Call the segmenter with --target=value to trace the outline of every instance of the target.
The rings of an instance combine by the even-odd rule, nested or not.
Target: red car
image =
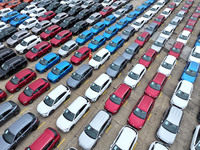
[[[42,42],[36,45],[32,48],[31,49],[31,50],[27,52],[25,56],[26,56],[26,58],[30,61],[35,61],[39,59],[37,58],[39,58],[45,54],[51,51],[52,49],[52,47],[50,43],[45,41]]]
[[[10,2],[7,6],[6,4],[5,8],[9,8],[13,9],[14,8],[22,2],[19,1],[12,1],[14,2]]]
[[[5,87],[7,90],[8,91],[11,93],[17,92],[23,87],[27,84],[31,82],[31,81],[36,79],[37,75],[36,74],[32,69],[26,68],[22,70],[13,76],[10,81],[8,81]]]
[[[60,134],[54,129],[50,127],[48,127],[30,146],[25,149],[26,150],[52,150],[52,149],[57,147],[59,143],[60,138]]]
[[[181,10],[186,12],[187,14],[190,8],[190,6],[186,4],[181,8]]]
[[[145,90],[145,94],[155,99],[156,98],[158,97],[164,86],[167,80],[167,76],[161,73],[156,73],[152,80],[152,82],[151,80]]]
[[[150,36],[151,35],[147,32],[145,31],[143,32],[139,35],[135,41],[135,43],[139,44],[141,48],[142,47],[143,47],[145,43],[149,40]]]
[[[91,49],[89,49],[89,48],[85,46],[81,48],[75,52],[73,56],[72,56],[70,60],[72,64],[77,65],[81,64],[83,61],[89,57],[89,53],[91,53]]]
[[[102,16],[103,17],[105,17],[111,14],[113,10],[113,8],[109,6],[105,7],[99,12]]]
[[[200,16],[200,7],[196,7],[198,8],[195,10],[194,14],[198,15],[199,18]]]
[[[154,20],[153,22],[158,24],[159,27],[165,20],[165,16],[161,15],[158,15]]]
[[[52,46],[59,46],[64,43],[68,40],[72,39],[72,32],[71,32],[68,30],[64,30],[60,32],[52,39],[51,39],[50,43],[51,41]]]
[[[193,15],[189,18],[188,22],[195,22],[195,24],[196,24],[199,18],[200,17],[196,14],[191,14]]]
[[[176,3],[173,2],[169,4],[167,8],[169,8],[173,11],[176,7]]]
[[[131,92],[132,89],[127,85],[125,84],[120,84],[118,87],[109,98],[105,103],[104,107],[105,109],[113,114],[117,113],[126,100],[130,96]]]
[[[157,54],[158,53],[154,50],[150,48],[151,49],[147,49],[149,50],[140,58],[139,63],[146,67],[147,68],[149,68],[150,64],[152,63],[155,58]]]
[[[6,92],[1,89],[0,90],[0,102],[2,102],[6,100],[7,96],[7,94],[5,93]]]
[[[183,30],[187,30],[188,31],[193,32],[193,30],[195,26],[195,22],[188,22],[185,26]]]
[[[45,31],[40,34],[41,39],[44,40],[49,40],[53,37],[59,32],[63,29],[59,26],[57,25],[52,25],[46,29],[45,30]]]
[[[168,54],[169,55],[171,55],[177,58],[178,59],[184,47],[184,44],[181,42],[176,42],[172,48],[170,50]]]
[[[34,100],[41,95],[46,91],[48,91],[50,88],[50,84],[47,80],[43,78],[40,78],[38,79],[33,82],[28,86],[25,88],[23,92],[19,95],[18,99],[23,105],[27,105],[33,103]]]
[[[138,130],[139,130],[143,127],[151,112],[151,110],[152,110],[155,103],[155,100],[152,98],[146,95],[143,95],[138,101],[136,105],[134,107],[130,115],[129,114],[128,122],[127,120],[128,124],[129,124]]]
[[[4,7],[10,3],[14,1],[15,0],[5,0],[1,2],[0,1],[0,6],[3,7]]]
[[[188,0],[184,3],[190,6],[191,7],[192,6],[194,1],[192,0]]]
[[[46,12],[42,15],[42,16],[38,18],[39,21],[50,20],[56,15],[56,13],[52,11],[48,11]]]

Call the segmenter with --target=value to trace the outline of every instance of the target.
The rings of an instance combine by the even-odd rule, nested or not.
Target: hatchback
[[[178,59],[180,55],[181,54],[184,47],[184,44],[180,42],[176,42],[170,50],[168,54],[169,55],[171,55],[177,58]]]
[[[106,38],[104,36],[100,35],[97,36],[93,39],[91,41],[88,45],[88,48],[92,50],[93,51],[95,51],[105,44],[106,40]]]
[[[165,37],[161,36],[159,36],[154,42],[151,47],[151,49],[152,49],[159,53],[164,46],[166,44],[167,40]]]
[[[153,22],[158,24],[159,27],[165,20],[165,16],[161,15],[158,15],[154,20]]]
[[[147,32],[145,31],[143,32],[139,35],[135,41],[135,43],[139,44],[141,48],[143,47],[145,43],[149,40],[150,36],[151,35]]]
[[[106,17],[103,22],[106,26],[109,26],[114,23],[117,19],[114,15],[110,15]]]
[[[90,30],[90,31],[96,35],[97,34],[104,30],[106,26],[103,22],[98,22],[94,25],[93,26]]]
[[[38,18],[39,21],[50,20],[56,15],[55,12],[51,11],[48,11],[46,12],[41,16]]]
[[[53,37],[59,32],[62,30],[61,27],[60,27],[57,25],[53,25],[45,29],[45,31],[40,34],[41,39],[46,41],[51,39]]]
[[[146,27],[144,31],[149,33],[151,37],[155,32],[156,32],[159,27],[157,23],[153,22],[152,23],[147,26],[149,27]]]
[[[165,29],[161,32],[160,36],[165,38],[165,39],[169,40],[169,39],[173,33],[174,31],[174,27],[173,27],[169,25],[168,26],[164,28]]]
[[[109,26],[111,27],[107,28],[103,34],[104,37],[109,40],[110,39],[117,34],[119,30],[118,29],[118,28],[114,26]]]
[[[131,61],[135,55],[139,52],[140,48],[140,45],[134,42],[130,44],[128,48],[126,48],[124,52],[122,54],[123,57],[129,61]]]
[[[147,68],[149,68],[149,67],[155,58],[157,54],[157,52],[153,49],[150,48],[150,50],[149,48],[145,54],[142,54],[144,55],[140,58],[139,63],[141,64]]]
[[[116,27],[120,30],[121,30],[127,26],[128,25],[128,21],[124,18],[120,19],[115,25],[115,27]]]
[[[115,37],[112,41],[108,42],[110,43],[106,46],[107,47],[105,48],[109,50],[111,54],[114,54],[119,48],[123,46],[124,42],[124,39],[120,36]]]
[[[58,51],[59,56],[64,57],[62,58],[66,57],[74,51],[78,49],[78,43],[77,43],[73,40],[69,40],[71,41],[66,42]]]
[[[130,13],[126,15],[125,19],[130,23],[137,18],[138,14],[134,11],[130,12]]]

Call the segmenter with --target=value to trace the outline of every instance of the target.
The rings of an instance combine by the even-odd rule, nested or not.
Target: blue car
[[[147,0],[150,1],[152,2],[152,4],[156,2],[158,0]]]
[[[53,68],[52,69],[48,74],[47,77],[47,79],[53,83],[57,82],[66,75],[73,70],[73,65],[67,61],[62,61]]]
[[[10,23],[12,26],[16,27],[24,22],[25,20],[29,19],[29,16],[25,14],[20,14],[22,15],[19,15],[13,19]]]
[[[106,26],[103,22],[99,22],[94,25],[93,26],[90,30],[92,32],[96,35],[97,34],[104,30]]]
[[[118,28],[114,26],[109,27],[106,31],[105,29],[105,32],[103,34],[104,37],[109,40],[110,39],[118,33]]]
[[[40,61],[36,64],[35,68],[38,72],[42,73],[45,72],[50,68],[55,65],[55,64],[60,62],[60,58],[58,54],[52,53],[50,53],[48,54],[39,60]]]
[[[114,15],[111,15],[107,16],[103,22],[106,26],[109,26],[114,23],[117,19]]]
[[[111,54],[114,54],[119,48],[123,46],[124,40],[121,36],[118,36],[116,37],[110,42],[109,43],[106,47],[106,49],[110,51]]]
[[[137,18],[138,14],[134,11],[132,12],[131,12],[124,18],[130,23]]]
[[[195,46],[200,46],[200,35],[199,35],[195,43]]]
[[[139,15],[145,11],[145,6],[143,5],[139,6],[133,11]]]
[[[120,30],[121,30],[128,25],[129,22],[124,18],[120,19],[115,25],[115,27],[119,28],[117,29]]]
[[[14,11],[7,13],[3,18],[2,16],[1,21],[5,22],[6,23],[7,23],[12,20],[17,16],[21,14],[20,13],[16,11]]]
[[[149,8],[151,6],[152,2],[148,0],[142,3],[142,5],[145,6],[145,9]]]
[[[91,38],[95,35],[89,30],[87,30],[83,32],[76,38],[76,42],[80,45],[83,45],[84,44],[91,39],[93,39]]]
[[[200,65],[198,63],[191,61],[192,62],[188,62],[185,67],[183,73],[181,77],[181,80],[186,80],[192,83],[194,83],[196,79],[196,78],[198,75],[198,73]]]
[[[93,40],[92,39],[88,46],[88,48],[92,50],[93,51],[95,51],[103,45],[105,44],[106,40],[106,38],[104,36],[100,35],[96,36]]]

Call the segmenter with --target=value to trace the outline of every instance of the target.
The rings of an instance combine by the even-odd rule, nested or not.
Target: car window
[[[107,53],[103,55],[102,59],[103,59],[109,54]]]
[[[66,66],[68,67],[63,68],[60,73],[62,73],[70,66]]]
[[[38,89],[38,91],[42,89],[45,85],[41,85]]]
[[[87,51],[82,54],[85,55],[90,51],[88,49]]]
[[[122,100],[122,101],[126,100],[124,99],[128,97],[127,96],[130,92],[130,90],[128,90],[124,96]]]
[[[108,121],[108,120],[103,124],[103,125],[100,130],[99,133],[100,135],[106,126]]]
[[[102,86],[101,89],[102,89],[106,86],[109,81],[108,79]]]
[[[59,95],[56,99],[54,103],[55,105],[66,93],[67,92],[63,92],[63,93]]]
[[[56,57],[53,57],[53,58],[48,61],[51,62],[54,60],[55,60]]]
[[[67,33],[62,37],[65,37],[69,35],[69,33]]]
[[[54,141],[54,139],[50,141],[42,150],[48,150],[48,149],[52,144]]]
[[[0,119],[4,117],[9,114],[10,110],[5,111],[3,114],[0,115]]]
[[[129,150],[132,150],[132,147],[134,143],[136,138],[134,138],[134,139],[130,145]]]
[[[51,31],[53,32],[58,29],[56,28],[55,28]]]
[[[79,116],[79,115],[83,110],[86,106],[86,104],[82,106],[76,114],[75,118]]]
[[[46,48],[48,46],[46,45],[42,47],[38,50],[40,51]]]
[[[23,134],[25,132],[31,127],[32,123],[31,122],[27,124],[21,131]]]
[[[141,76],[144,72],[144,69],[143,69],[140,74],[140,78]]]
[[[23,132],[19,131],[15,138],[15,140],[19,138],[22,134],[22,133]]]

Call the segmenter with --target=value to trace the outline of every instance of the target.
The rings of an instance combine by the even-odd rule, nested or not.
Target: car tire
[[[24,64],[23,63],[22,68],[26,68],[26,66],[28,65]]]
[[[32,128],[32,132],[33,131],[37,130],[38,126],[38,124],[36,125]]]
[[[58,146],[60,142],[58,141],[54,146],[54,148],[58,147]]]
[[[51,51],[50,47],[47,51],[47,53],[51,52]]]
[[[61,45],[61,43],[59,43],[58,46],[59,48]]]
[[[5,79],[9,78],[9,75],[7,75],[9,74],[5,75],[4,79],[5,77]]]
[[[35,76],[31,79],[34,80],[36,79],[36,76]]]
[[[46,90],[47,91],[51,88],[49,87],[47,87]]]
[[[51,116],[54,112],[56,110],[51,110],[48,116]]]
[[[34,61],[37,61],[38,59],[37,55],[34,59]]]
[[[19,111],[16,111],[14,114],[14,116],[17,116],[19,113]]]
[[[55,81],[58,82],[60,81],[60,78],[59,78]]]
[[[1,102],[5,101],[6,99],[6,97],[3,97],[1,100]]]
[[[48,37],[47,40],[48,42],[50,39],[50,37]]]
[[[92,75],[92,71],[89,76],[90,78]]]
[[[49,70],[46,68],[45,67],[44,72],[47,72]]]
[[[18,92],[20,90],[19,86],[18,89],[17,87],[15,91]]]
[[[34,100],[31,100],[27,103],[32,104]]]

